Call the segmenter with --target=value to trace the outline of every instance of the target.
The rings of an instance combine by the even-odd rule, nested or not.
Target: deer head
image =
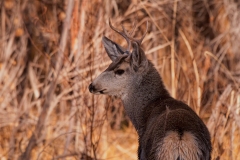
[[[103,44],[108,55],[112,62],[105,71],[98,76],[89,86],[89,92],[96,94],[101,94],[114,95],[120,97],[125,96],[130,91],[133,84],[140,80],[142,75],[147,71],[148,67],[148,61],[146,57],[144,52],[141,47],[142,40],[143,40],[147,32],[148,26],[148,21],[147,24],[147,28],[145,33],[140,39],[136,39],[131,36],[134,31],[136,27],[135,25],[129,34],[122,24],[122,32],[113,27],[109,19],[109,24],[111,28],[126,39],[129,48],[126,49],[115,42],[104,36],[102,39]],[[130,49],[132,45],[132,53]]]

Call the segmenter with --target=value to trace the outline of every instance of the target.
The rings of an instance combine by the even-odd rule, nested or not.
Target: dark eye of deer
[[[115,74],[120,75],[121,75],[125,72],[123,71],[125,70],[119,69],[115,71]]]

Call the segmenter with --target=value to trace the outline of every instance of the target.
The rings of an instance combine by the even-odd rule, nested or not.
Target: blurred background
[[[111,29],[108,24],[110,18],[114,26],[120,29],[122,23],[127,30],[131,30],[134,21],[137,26],[134,37],[140,37],[146,29],[146,21],[149,21],[149,29],[142,46],[147,56],[155,65],[161,75],[166,86],[172,96],[189,104],[203,120],[211,133],[213,149],[212,159],[223,160],[235,160],[240,159],[240,59],[240,1],[234,0],[90,0],[0,0],[0,125],[0,160],[23,160],[33,159],[44,160],[57,159],[70,160],[74,159],[89,160],[94,159],[119,160],[123,159],[136,160],[138,143],[137,134],[125,113],[120,100],[115,97],[95,96],[89,93],[88,86],[95,77],[103,71],[111,63],[101,43],[102,35],[106,36],[123,46],[127,46],[125,40]]]

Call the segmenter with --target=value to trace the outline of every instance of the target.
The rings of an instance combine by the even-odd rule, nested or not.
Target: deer
[[[148,20],[146,26],[146,30],[141,38],[135,38],[131,36],[135,30],[136,24],[129,33],[122,24],[122,30],[119,30],[112,25],[109,18],[109,27],[123,37],[127,42],[127,49],[121,46],[115,42],[104,36],[102,39],[103,44],[108,56],[112,62],[105,71],[104,71],[92,81],[88,88],[91,93],[96,94],[101,94],[113,96],[120,98],[123,104],[126,113],[135,128],[138,135],[138,160],[210,160],[212,148],[210,135],[208,129],[204,123],[200,118],[188,105],[181,101],[174,99],[169,93],[164,85],[161,77],[151,61],[147,59],[141,44],[148,31]]]

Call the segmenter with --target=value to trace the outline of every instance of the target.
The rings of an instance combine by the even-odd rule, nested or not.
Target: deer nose
[[[95,87],[91,84],[93,83],[91,83],[88,88],[89,88],[89,90],[92,94],[95,89]]]

